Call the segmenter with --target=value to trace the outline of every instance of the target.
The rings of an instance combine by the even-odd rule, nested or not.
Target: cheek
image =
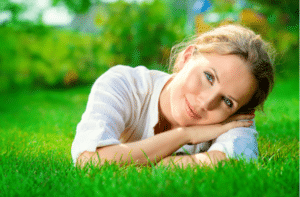
[[[232,114],[228,114],[228,113],[222,110],[217,110],[212,112],[211,111],[209,118],[211,124],[217,124],[222,122],[229,118]]]
[[[222,114],[221,118],[220,116],[220,121],[222,122],[229,118],[231,116],[228,114]]]
[[[181,84],[177,83],[174,83],[171,90],[170,95],[170,103],[172,107],[173,110],[174,106],[176,107],[180,104],[183,93],[182,90],[183,89]]]
[[[186,82],[183,88],[184,88],[184,90],[192,94],[198,94],[201,90],[203,85],[200,77],[198,75],[194,76],[196,75],[192,76],[190,76],[190,77],[186,79]]]

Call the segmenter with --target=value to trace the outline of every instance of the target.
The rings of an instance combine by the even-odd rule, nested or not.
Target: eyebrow
[[[217,81],[218,81],[219,84],[220,82],[217,72],[214,68],[210,68],[214,71]],[[230,96],[227,96],[234,101],[238,104],[237,100],[234,98]]]

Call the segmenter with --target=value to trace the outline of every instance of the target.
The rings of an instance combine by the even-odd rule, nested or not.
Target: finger
[[[231,129],[239,127],[249,127],[253,125],[253,121],[233,121],[227,124],[230,130]]]
[[[242,114],[237,114],[239,115],[235,115],[229,118],[228,120],[231,121],[246,120],[250,120],[254,118],[255,116],[256,115]]]

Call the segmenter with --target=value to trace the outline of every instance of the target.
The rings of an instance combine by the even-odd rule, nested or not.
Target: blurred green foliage
[[[42,26],[40,27],[35,26],[30,28],[19,30],[9,27],[4,27],[0,28],[1,49],[0,60],[1,67],[0,80],[0,90],[16,89],[29,87],[52,86],[71,86],[79,82],[85,83],[90,82],[96,78],[107,69],[107,65],[100,65],[99,45],[95,37],[87,35],[83,35],[73,32],[55,30],[51,28]]]
[[[94,19],[95,25],[99,26],[101,31],[98,35],[65,30],[61,30],[46,26],[42,24],[27,24],[19,22],[11,25],[11,23],[0,26],[0,50],[2,51],[0,55],[0,91],[32,87],[52,87],[59,88],[72,86],[76,84],[84,84],[93,83],[93,81],[110,67],[119,64],[123,64],[135,66],[140,64],[159,67],[167,61],[171,46],[177,41],[183,39],[184,18],[171,15],[168,6],[160,1],[156,0],[151,3],[144,3],[140,4],[134,3],[130,4],[122,1],[115,2],[108,5],[102,4],[99,5],[97,14]]]
[[[186,9],[176,10],[172,7],[175,1],[167,0],[155,0],[151,2],[137,3],[128,3],[121,1],[107,4],[101,3],[97,8],[97,12],[93,19],[95,24],[101,31],[96,34],[91,34],[45,26],[41,21],[37,23],[18,21],[18,16],[26,7],[6,0],[0,6],[1,10],[10,10],[13,18],[0,26],[0,91],[14,90],[22,88],[47,87],[69,87],[80,84],[91,84],[100,75],[110,67],[119,64],[135,66],[141,64],[157,69],[166,70],[167,61],[169,57],[171,47],[190,35],[185,35]],[[246,7],[237,9],[237,5],[219,0],[212,0],[214,7],[213,12],[217,12],[222,16],[220,21],[208,24],[212,27],[234,22],[242,24],[251,28],[260,34],[276,48],[277,52],[276,68],[279,76],[284,78],[298,75],[299,47],[299,15],[292,14],[300,9],[294,7],[287,9],[284,5],[278,6],[270,1],[262,1],[256,0],[257,4],[250,4]],[[65,4],[73,13],[84,13],[88,10],[93,1],[73,0]],[[57,5],[60,1],[67,2],[67,0],[53,0],[53,5]],[[290,6],[295,4],[293,0],[288,0]],[[234,13],[236,19],[230,19]]]

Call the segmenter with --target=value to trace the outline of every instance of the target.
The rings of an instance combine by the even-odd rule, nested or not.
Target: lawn
[[[299,98],[298,79],[290,79],[283,81],[278,81],[265,107],[265,113],[256,113],[256,122],[259,133],[259,141],[260,156],[257,162],[247,163],[243,162],[229,161],[224,164],[213,168],[188,167],[187,169],[167,168],[161,166],[147,167],[104,165],[100,169],[94,168],[82,170],[74,167],[71,161],[70,149],[75,133],[76,126],[84,112],[90,87],[83,87],[66,90],[44,90],[26,91],[2,95],[0,99],[0,131],[1,135],[0,142],[0,196],[149,196],[299,196]]]

